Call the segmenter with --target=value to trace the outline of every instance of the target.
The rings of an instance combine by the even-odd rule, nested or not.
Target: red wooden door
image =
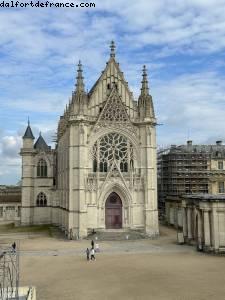
[[[105,208],[105,216],[106,228],[109,229],[117,229],[122,228],[122,202],[119,196],[119,195],[114,192],[110,194],[106,201]]]

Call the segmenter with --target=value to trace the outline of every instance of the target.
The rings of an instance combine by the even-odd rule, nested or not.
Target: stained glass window
[[[115,161],[120,168],[121,172],[128,172],[130,168],[133,168],[134,157],[132,144],[130,143],[126,137],[117,133],[110,133],[105,135],[98,140],[94,145],[92,153],[93,155],[93,171],[95,172],[99,171],[100,172],[107,172],[110,168],[114,161]]]

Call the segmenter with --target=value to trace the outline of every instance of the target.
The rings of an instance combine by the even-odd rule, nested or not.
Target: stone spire
[[[151,95],[149,94],[148,79],[146,66],[144,64],[143,69],[142,77],[141,93],[138,100],[138,106],[140,119],[142,120],[146,118],[155,118],[153,104]]]
[[[78,66],[77,73],[77,75],[76,79],[77,79],[75,92],[82,92],[80,93],[84,92],[84,87],[83,76],[82,72],[83,73],[81,61],[79,61]]]
[[[110,57],[113,58],[115,57],[115,49],[116,47],[114,42],[112,39],[110,46],[111,51],[110,52]]]
[[[71,112],[70,109],[71,107],[72,112],[79,115],[83,115],[87,113],[87,102],[88,104],[87,94],[85,90],[83,78],[83,73],[81,61],[79,61],[78,66],[77,73],[77,77],[76,88],[72,95],[72,100],[71,105],[69,108],[69,113]]]
[[[145,64],[143,67],[143,71],[142,75],[143,79],[142,80],[141,95],[147,96],[148,95],[149,95],[148,79],[147,70]]]

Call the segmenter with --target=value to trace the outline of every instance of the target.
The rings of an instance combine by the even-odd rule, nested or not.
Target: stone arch
[[[106,200],[105,205],[105,225],[107,229],[118,229],[122,228],[122,203],[121,199],[117,193],[116,192],[112,192],[108,197]]]
[[[131,196],[129,191],[123,186],[119,183],[118,182],[114,182],[106,186],[104,192],[101,193],[99,199],[98,198],[99,218],[99,223],[100,227],[105,228],[105,209],[106,201],[111,193],[115,192],[120,197],[122,204],[122,227],[125,228],[130,226],[131,222],[131,213],[130,209],[131,205]]]
[[[42,159],[46,161],[48,170],[50,171],[51,169],[52,163],[53,163],[51,158],[48,156],[50,155],[48,155],[43,152],[39,153],[35,156],[35,158],[34,163],[36,167],[38,163],[41,159]]]
[[[93,148],[96,141],[105,135],[109,134],[114,132],[124,136],[126,138],[132,143],[136,160],[137,167],[138,166],[140,166],[140,160],[141,162],[139,147],[139,142],[136,136],[129,131],[128,129],[124,128],[111,127],[109,128],[102,128],[98,131],[90,136],[88,140],[89,148],[89,155],[90,161],[92,158],[92,148]]]
[[[40,192],[40,194],[39,192],[36,198],[36,206],[41,207],[46,207],[48,203],[46,194],[44,192]]]
[[[44,178],[48,177],[49,170],[48,165],[46,161],[46,159],[42,158],[41,157],[38,161],[36,169],[36,176],[39,177],[43,177],[41,178],[46,177]]]

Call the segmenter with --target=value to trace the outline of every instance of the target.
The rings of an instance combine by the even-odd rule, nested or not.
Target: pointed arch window
[[[113,132],[108,134],[101,137],[94,145],[92,150],[93,162],[93,172],[103,172],[105,173],[109,171],[113,163],[117,165],[121,172],[128,172],[133,169],[134,161],[134,154],[133,147],[129,140],[124,136]]]
[[[37,166],[37,177],[47,177],[47,164],[45,160],[44,159],[40,159]]]
[[[40,207],[42,207],[47,206],[47,198],[45,194],[46,193],[40,192],[37,196],[36,205]]]

